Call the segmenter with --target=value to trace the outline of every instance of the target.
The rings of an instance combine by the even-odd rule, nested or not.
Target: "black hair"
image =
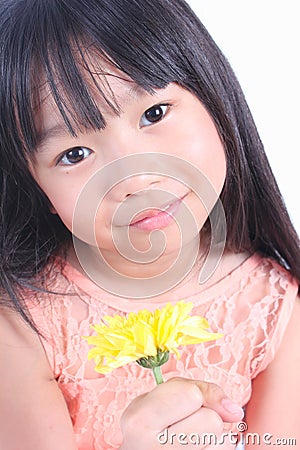
[[[20,299],[20,289],[34,285],[34,281],[56,252],[70,239],[70,234],[57,216],[50,213],[48,200],[30,175],[28,161],[36,150],[40,139],[34,119],[39,107],[41,85],[47,86],[69,131],[74,136],[79,129],[102,129],[106,124],[94,98],[95,88],[99,91],[111,108],[118,114],[118,105],[104,93],[96,75],[102,72],[101,61],[107,61],[144,89],[150,92],[174,82],[194,93],[204,105],[214,121],[224,145],[227,161],[227,176],[221,196],[227,220],[227,248],[237,252],[246,250],[274,258],[300,280],[299,240],[290,220],[270,167],[250,112],[238,82],[228,62],[195,14],[183,0],[22,0],[2,0],[0,7],[0,137],[1,159],[0,238],[1,242],[0,285],[3,291],[2,303],[13,305],[29,323],[30,319]],[[99,57],[99,66],[95,67],[95,55]]]

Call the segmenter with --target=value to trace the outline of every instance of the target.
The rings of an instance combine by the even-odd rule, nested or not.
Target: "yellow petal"
[[[158,351],[175,353],[178,359],[180,355],[178,346],[198,343],[216,339],[223,335],[208,332],[209,325],[206,319],[198,316],[189,316],[194,304],[181,301],[173,305],[169,302],[162,309],[151,312],[147,310],[143,310],[136,313],[131,313],[124,317],[117,315],[113,317],[105,316],[100,324],[91,326],[97,334],[85,338],[90,345],[94,345],[94,348],[90,349],[88,355],[88,359],[95,359],[96,369],[99,373],[107,373],[132,361],[144,358],[157,356]]]
[[[157,349],[154,337],[152,328],[143,323],[138,323],[138,322],[134,325],[133,332],[133,338],[136,343],[136,348],[140,350],[144,355],[151,356],[155,356],[157,353]]]

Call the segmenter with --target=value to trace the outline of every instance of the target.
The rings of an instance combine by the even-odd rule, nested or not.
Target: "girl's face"
[[[133,275],[160,272],[177,256],[180,247],[195,239],[208,216],[208,212],[192,188],[196,180],[191,180],[191,184],[181,181],[180,174],[176,177],[165,177],[160,154],[173,156],[180,158],[193,166],[207,178],[218,196],[224,184],[226,169],[224,149],[213,121],[199,100],[190,92],[174,83],[151,94],[140,88],[131,80],[118,77],[116,71],[111,71],[106,77],[103,88],[108,96],[116,101],[120,108],[120,114],[116,115],[99,94],[98,100],[106,125],[103,130],[78,132],[76,138],[70,135],[51,97],[45,95],[37,122],[41,138],[34,160],[31,164],[31,170],[35,179],[50,201],[53,213],[58,214],[68,229],[73,232],[73,216],[77,202],[88,181],[96,172],[100,184],[108,175],[104,168],[108,165],[130,155],[153,153],[157,156],[157,173],[147,173],[147,166],[141,174],[140,168],[134,176],[134,167],[130,169],[132,174],[107,190],[92,219],[97,246],[111,266],[127,274]],[[113,234],[116,229],[125,231],[129,235],[132,245],[140,252],[146,252],[149,247],[149,237],[151,232],[157,229],[163,230],[165,237],[165,248],[155,264],[142,264],[126,260],[125,270],[124,259],[116,247]],[[176,216],[187,208],[191,212],[196,225],[194,230],[190,230],[191,235],[182,244],[180,228],[176,222]],[[113,216],[118,207],[130,199],[132,207],[136,201],[135,213],[129,218],[128,214]],[[84,232],[85,220],[90,220],[83,210],[80,239],[89,241]],[[92,195],[94,201],[98,194],[96,182]],[[111,170],[117,167],[112,164]]]

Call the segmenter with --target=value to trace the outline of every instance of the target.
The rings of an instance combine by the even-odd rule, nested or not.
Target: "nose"
[[[164,178],[157,170],[157,174],[152,168],[151,172],[147,167],[146,163],[148,154],[145,154],[145,165],[143,168],[143,154],[138,154],[138,164],[134,164],[137,160],[136,155],[129,155],[118,161],[121,164],[115,166],[116,172],[115,170],[114,178],[118,180],[111,192],[112,199],[118,202],[121,202],[131,196],[136,196],[143,197],[148,191],[158,189],[156,190],[162,189],[162,187],[165,182]],[[122,166],[120,170],[117,169]]]
[[[119,188],[118,192],[118,196],[124,199],[136,194],[141,193],[150,189],[158,189],[162,182],[162,178],[157,175],[147,174],[134,175],[134,174],[121,182]]]
[[[159,155],[161,145],[153,137],[148,135],[140,130],[127,130],[127,133],[123,130],[119,130],[113,143],[110,143],[110,154],[113,155],[113,162],[114,178],[118,178],[118,182],[112,193],[116,201],[121,201],[132,195],[140,191],[144,191],[153,188],[157,188],[164,183],[164,172]]]

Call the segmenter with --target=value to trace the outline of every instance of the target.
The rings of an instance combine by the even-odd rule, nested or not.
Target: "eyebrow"
[[[65,122],[59,122],[54,125],[44,129],[39,132],[37,136],[37,151],[38,153],[43,151],[45,146],[46,142],[56,138],[62,138],[68,136],[74,137],[70,132]],[[124,105],[131,101],[131,102],[136,100],[143,95],[147,95],[147,91],[139,85],[134,84],[123,98],[118,101],[119,105],[123,103]],[[120,114],[122,114],[122,108],[120,108]],[[73,131],[76,131],[75,126]]]
[[[38,132],[37,141],[37,152],[42,151],[44,146],[46,142],[52,139],[60,137],[65,137],[65,136],[70,134],[68,130],[68,129],[64,123],[58,123],[56,124],[43,130],[39,133]]]

